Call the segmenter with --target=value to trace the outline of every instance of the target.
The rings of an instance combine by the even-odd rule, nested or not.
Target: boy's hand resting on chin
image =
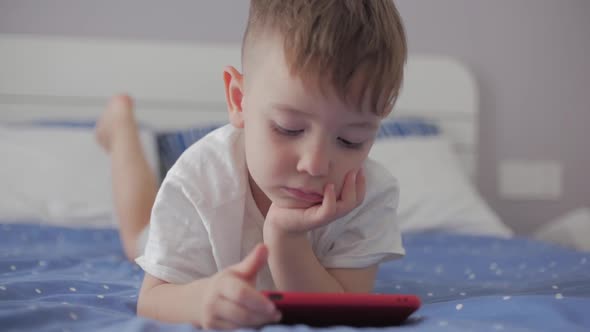
[[[345,215],[357,207],[363,202],[366,191],[366,183],[362,168],[358,170],[352,170],[346,175],[340,196],[341,197],[337,198],[333,184],[327,184],[324,188],[323,199],[321,203],[304,209],[292,209],[279,207],[275,204],[271,204],[266,217],[264,225],[264,232],[266,236],[269,232],[273,234],[296,235],[301,235],[309,231],[328,224],[333,221]]]

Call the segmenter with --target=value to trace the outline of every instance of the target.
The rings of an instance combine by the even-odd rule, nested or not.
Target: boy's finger
[[[325,218],[335,213],[336,207],[336,201],[335,186],[332,184],[328,184],[324,191],[324,197],[321,205],[317,212],[316,219],[321,220],[325,220]]]
[[[234,272],[238,273],[241,277],[249,280],[253,280],[260,269],[266,264],[268,255],[268,250],[266,246],[261,243],[256,246],[241,262],[235,265],[231,268]]]
[[[297,227],[304,229],[314,229],[321,226],[330,220],[330,216],[334,214],[335,210],[336,202],[336,196],[334,186],[333,184],[327,184],[324,188],[323,192],[323,196],[322,203],[307,209],[303,213],[302,220],[299,221]]]
[[[204,326],[205,329],[218,330],[235,330],[241,327],[239,326],[238,326],[234,323],[224,320],[219,318],[220,319],[215,319],[211,325],[212,326]]]
[[[275,320],[278,313],[263,314],[249,309],[227,299],[221,298],[216,308],[219,317],[230,325],[233,325],[241,327],[256,327]]]
[[[222,293],[223,297],[252,311],[258,312],[263,315],[271,315],[276,312],[276,308],[273,302],[247,283],[237,279],[229,279],[223,286]]]
[[[356,189],[357,193],[356,198],[356,203],[359,204],[363,202],[366,194],[366,178],[364,172],[362,168],[360,168],[358,174],[357,173],[356,185]]]
[[[349,212],[357,206],[358,206],[358,189],[357,184],[359,180],[359,175],[360,170],[356,170],[349,172],[342,190],[341,200],[337,202],[337,210],[336,214],[338,218],[339,217]]]
[[[344,183],[341,192],[340,199],[345,205],[349,205],[352,202],[356,202],[356,191],[357,171],[351,171],[346,175]]]

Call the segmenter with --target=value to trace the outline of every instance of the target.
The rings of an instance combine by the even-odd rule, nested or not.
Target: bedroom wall
[[[471,68],[477,79],[481,93],[481,129],[478,185],[481,192],[503,219],[520,234],[527,233],[571,209],[582,206],[590,206],[590,147],[590,98],[590,20],[590,0],[511,0],[489,1],[457,0],[398,0],[397,4],[405,22],[409,40],[410,52],[446,54],[458,58]],[[24,33],[133,39],[229,42],[240,42],[247,15],[248,1],[210,0],[206,1],[176,0],[161,1],[151,0],[54,0],[50,2],[34,0],[0,0],[0,33]],[[510,201],[499,196],[497,186],[497,169],[501,160],[513,159],[558,160],[563,166],[563,197],[553,201]]]

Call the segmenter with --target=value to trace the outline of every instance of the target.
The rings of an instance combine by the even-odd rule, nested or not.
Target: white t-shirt
[[[143,255],[135,260],[150,275],[170,283],[181,284],[212,275],[242,260],[256,244],[262,242],[262,227],[264,220],[253,199],[248,182],[242,130],[227,125],[218,129],[196,142],[184,152],[168,173],[159,190],[152,211],[148,238]],[[325,268],[362,268],[400,257],[405,254],[396,217],[399,192],[397,182],[385,168],[370,159],[364,165],[367,188],[364,202],[348,214],[325,226],[310,231],[307,236],[319,261]],[[268,266],[258,274],[257,289],[274,289],[274,284]]]

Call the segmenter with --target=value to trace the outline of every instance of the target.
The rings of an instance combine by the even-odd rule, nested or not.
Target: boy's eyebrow
[[[272,108],[293,113],[297,113],[306,116],[313,116],[313,114],[304,111],[293,107],[289,105],[278,103],[273,103]],[[356,122],[345,125],[348,127],[351,127],[363,129],[371,129],[375,130],[379,127],[378,124],[371,121],[359,121],[361,122]]]

